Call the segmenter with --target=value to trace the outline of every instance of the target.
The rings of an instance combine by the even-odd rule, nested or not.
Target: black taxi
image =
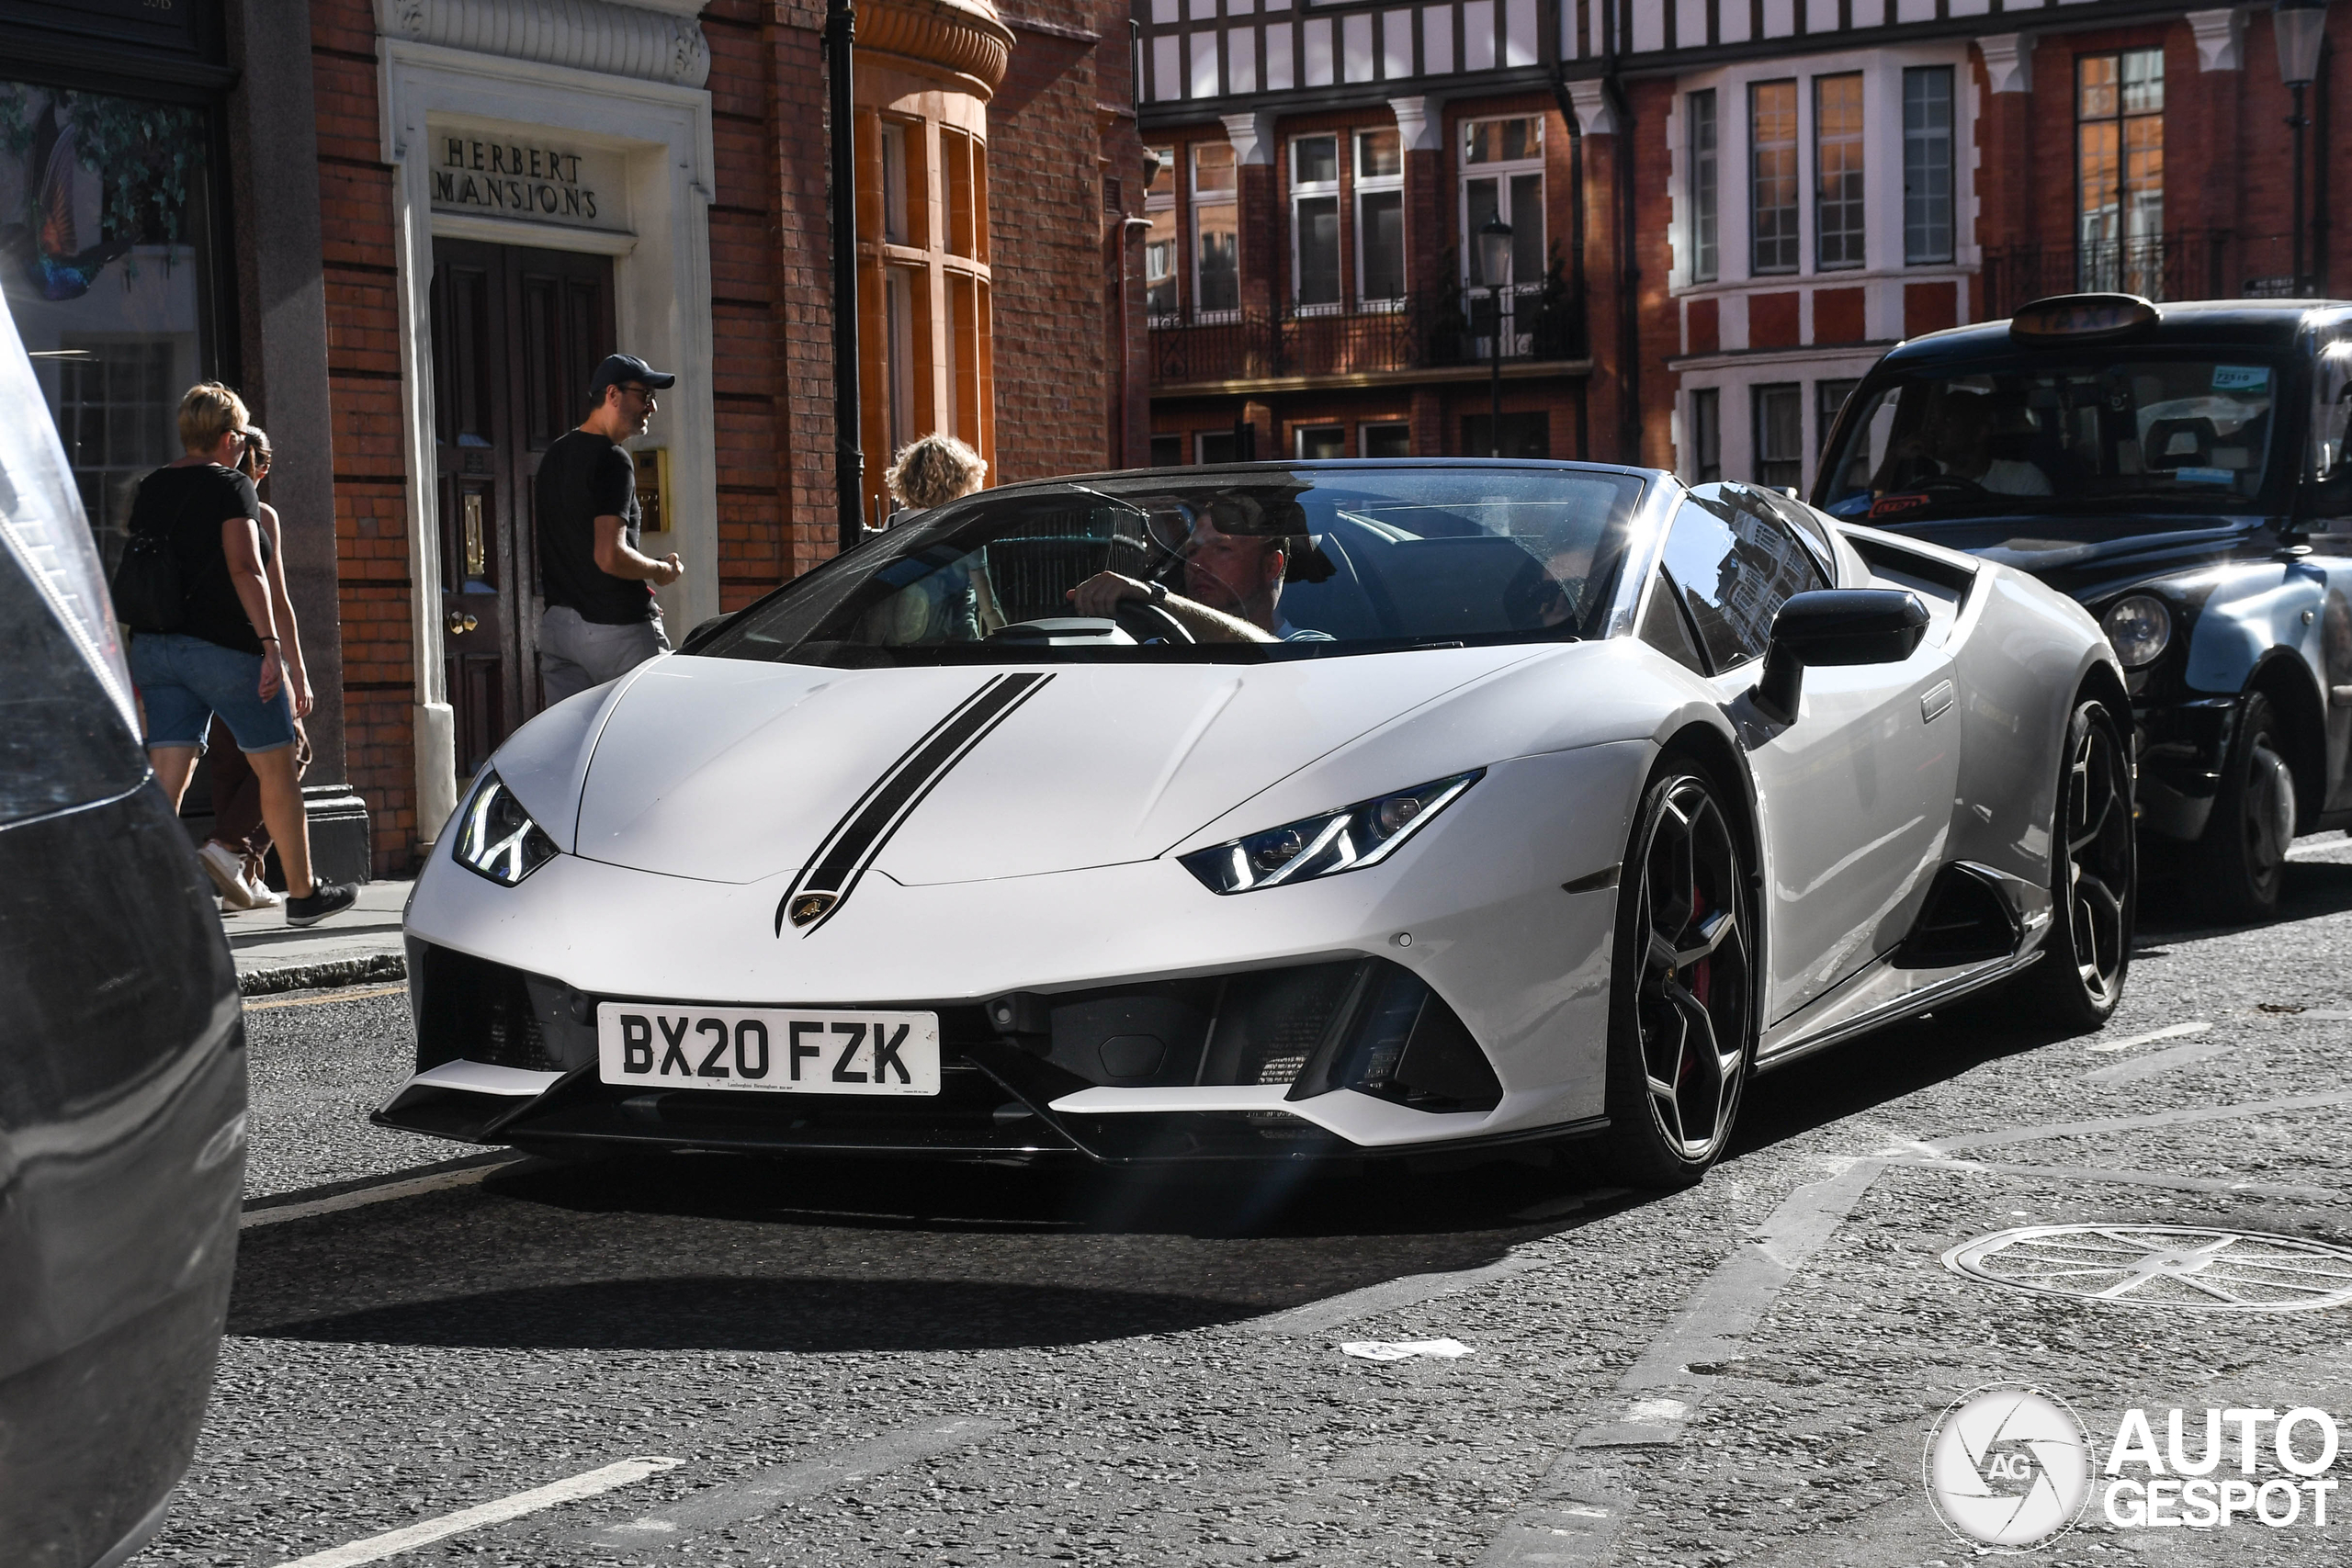
[[[1889,350],[1847,400],[1828,437],[1813,502],[1831,513],[1976,554],[2030,572],[2076,599],[2098,620],[2127,670],[2134,712],[2143,847],[2177,847],[2190,886],[2217,917],[2256,919],[2276,908],[2288,847],[2298,834],[2352,825],[2352,461],[2344,447],[2352,401],[2352,302],[2248,300],[2156,304],[2133,295],[2082,294],[2035,301],[2009,319],[1927,334]]]

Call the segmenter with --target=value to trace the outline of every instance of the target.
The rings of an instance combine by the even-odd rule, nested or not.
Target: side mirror
[[[1814,591],[1794,595],[1784,604],[1774,618],[1762,678],[1750,693],[1758,708],[1776,723],[1793,723],[1799,707],[1804,667],[1902,662],[1915,651],[1929,622],[1928,611],[1913,594],[1894,589]]]

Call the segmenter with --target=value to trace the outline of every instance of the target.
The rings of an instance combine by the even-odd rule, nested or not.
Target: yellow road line
[[[405,982],[398,985],[384,986],[343,991],[324,996],[245,1002],[245,1010],[256,1010],[349,1001],[405,992],[409,988]]]

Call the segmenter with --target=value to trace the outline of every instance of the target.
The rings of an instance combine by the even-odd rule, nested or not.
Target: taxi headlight
[[[2102,618],[2102,628],[2122,665],[2134,670],[2151,663],[2163,654],[2169,643],[2172,630],[2170,612],[2160,599],[2145,594],[2128,595],[2109,608]]]
[[[1181,862],[1211,891],[1224,895],[1300,882],[1379,863],[1484,775],[1482,768],[1368,799],[1336,811],[1300,820],[1183,856]]]
[[[459,814],[459,829],[453,853],[458,863],[503,886],[513,886],[560,852],[556,844],[532,819],[495,773],[488,773]]]

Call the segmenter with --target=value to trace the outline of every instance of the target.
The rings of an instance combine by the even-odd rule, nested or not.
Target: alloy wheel
[[[1684,1160],[1700,1165],[1715,1156],[1731,1126],[1742,1081],[1751,987],[1744,894],[1736,840],[1722,811],[1699,778],[1678,779],[1660,805],[1644,856],[1636,931],[1645,943],[1636,1016],[1649,1108],[1661,1138]]]
[[[2239,827],[2246,844],[2245,863],[2256,885],[2267,897],[2280,878],[2294,835],[2296,809],[2291,769],[2274,748],[2270,735],[2256,735],[2250,749],[2248,774],[2242,795],[2243,807]]]
[[[2132,828],[2126,765],[2113,727],[2097,722],[2079,725],[2065,773],[2064,821],[2068,866],[2066,910],[2077,974],[2087,996],[2103,1005],[2112,1001],[2120,984],[2130,937],[2129,899],[2133,862]]]

